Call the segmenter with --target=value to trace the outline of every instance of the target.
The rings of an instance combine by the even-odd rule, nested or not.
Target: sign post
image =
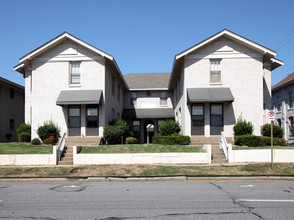
[[[273,123],[275,119],[275,113],[272,109],[268,114],[269,114],[269,119],[271,122],[271,170],[273,170]]]

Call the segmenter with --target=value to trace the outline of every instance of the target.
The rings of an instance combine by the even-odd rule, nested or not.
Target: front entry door
[[[98,121],[99,118],[98,105],[87,105],[86,110],[86,136],[99,136],[99,125]]]
[[[204,135],[204,104],[200,103],[196,104],[192,104],[191,121],[192,119],[191,128],[191,135]]]
[[[223,105],[221,104],[211,104],[210,109],[210,134],[213,135],[221,135],[221,131],[222,132],[224,127],[223,120]]]
[[[81,134],[81,110],[80,106],[69,106],[68,111],[68,132],[69,136],[80,136]]]

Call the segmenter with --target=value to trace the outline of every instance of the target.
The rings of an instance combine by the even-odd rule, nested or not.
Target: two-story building
[[[293,144],[294,142],[294,73],[293,73],[289,75],[272,87],[272,108],[275,112],[275,124],[283,128],[284,130],[284,137],[289,143]]]
[[[158,134],[158,127],[165,119],[174,118],[181,124],[182,134],[192,136],[204,136],[219,135],[222,130],[228,138],[233,136],[233,126],[239,116],[252,122],[255,128],[254,133],[260,135],[260,128],[267,120],[266,114],[271,108],[271,71],[284,64],[275,58],[276,52],[227,30],[224,30],[175,56],[174,62],[171,73],[147,73],[122,75],[117,64],[112,56],[67,33],[62,34],[21,58],[20,63],[14,69],[24,75],[26,92],[25,121],[32,124],[32,137],[36,137],[35,129],[45,121],[54,120],[67,136],[103,136],[103,128],[110,120],[123,118],[130,123],[135,134],[142,142],[146,142],[147,133],[152,136]]]
[[[16,129],[20,124],[24,122],[24,87],[8,80],[0,77],[0,142],[16,141],[18,140],[17,136]]]

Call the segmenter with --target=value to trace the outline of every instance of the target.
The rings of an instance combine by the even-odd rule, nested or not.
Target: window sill
[[[69,87],[81,87],[81,84],[70,84]]]
[[[210,85],[222,85],[222,82],[215,83],[211,83],[210,81]]]

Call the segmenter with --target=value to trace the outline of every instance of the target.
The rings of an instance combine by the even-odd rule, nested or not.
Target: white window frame
[[[70,62],[69,65],[69,73],[70,83],[68,84],[73,85],[80,85],[81,83],[81,62],[77,61],[79,62]],[[73,76],[79,76],[79,82],[73,82]],[[77,65],[78,69],[77,67],[78,71],[76,72],[77,71],[73,71],[73,65]]]
[[[212,59],[208,60],[210,61],[210,74],[209,78],[210,80],[210,84],[222,84],[222,59]],[[218,82],[212,82],[212,73],[219,73],[220,75],[220,81]],[[215,63],[219,62],[218,63],[218,64]]]

